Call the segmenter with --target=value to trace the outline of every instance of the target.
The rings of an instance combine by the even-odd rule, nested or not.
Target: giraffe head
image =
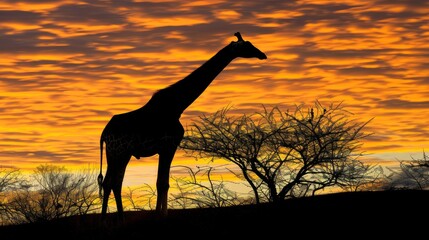
[[[237,31],[234,35],[239,39],[235,42],[231,42],[231,46],[236,57],[249,58],[267,59],[267,58],[266,54],[261,51],[248,41],[243,40],[242,35],[238,32]]]

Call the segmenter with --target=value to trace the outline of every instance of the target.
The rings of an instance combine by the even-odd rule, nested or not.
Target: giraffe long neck
[[[211,58],[183,79],[165,88],[160,90],[152,96],[151,100],[149,101],[147,105],[152,106],[160,111],[160,110],[180,115],[188,107],[198,98],[219,74],[235,57],[232,52],[230,44],[222,49]]]

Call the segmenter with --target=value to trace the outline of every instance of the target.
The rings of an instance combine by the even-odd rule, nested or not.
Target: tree
[[[377,165],[369,165],[357,160],[352,160],[345,166],[343,173],[338,180],[338,186],[342,189],[349,192],[354,192],[364,190],[370,190],[379,189],[380,186],[383,185],[386,179],[383,168]]]
[[[11,195],[11,199],[7,204],[7,216],[9,221],[13,224],[27,222],[39,222],[74,215],[82,215],[95,210],[99,207],[98,188],[95,171],[86,170],[76,173],[70,173],[64,167],[60,167],[49,165],[42,165],[37,167],[30,179],[33,184],[29,184],[16,191]]]
[[[154,210],[156,205],[156,198],[157,194],[156,192],[156,188],[147,184],[143,184],[143,185],[132,188],[131,187],[127,187],[128,191],[124,195],[124,200],[127,200],[131,210],[141,210],[145,209]]]
[[[283,111],[277,106],[269,110],[265,107],[261,113],[237,115],[239,116],[228,115],[231,108],[225,108],[211,115],[203,115],[187,129],[180,147],[189,155],[197,158],[224,159],[233,163],[239,168],[238,176],[248,183],[255,198],[256,203],[263,201],[275,202],[286,198],[316,194],[316,192],[332,186],[338,185],[340,179],[351,171],[349,167],[362,153],[357,151],[361,145],[361,141],[365,136],[369,136],[361,131],[369,122],[360,122],[354,119],[348,119],[353,114],[343,109],[341,104],[336,105],[332,104],[326,109],[318,101],[311,109],[305,110],[303,105],[297,106],[293,112]],[[367,172],[363,171],[355,173],[362,175]]]
[[[15,169],[7,168],[0,167],[0,193],[3,193],[10,190],[13,190],[19,187],[22,182],[21,174],[20,173],[19,169]]]
[[[429,157],[424,151],[422,158],[418,159],[413,158],[409,161],[399,161],[399,171],[391,169],[393,173],[388,177],[388,181],[384,188],[385,189],[406,189],[423,190],[429,188]]]
[[[219,180],[213,173],[217,171],[214,167],[208,166],[197,167],[194,169],[188,166],[173,166],[171,175],[170,186],[171,192],[169,200],[169,208],[182,209],[188,208],[219,207],[234,206],[243,204],[248,199],[241,198],[237,192],[228,189],[227,185],[231,186],[233,185],[237,186],[240,183],[223,180],[222,175]],[[128,190],[124,196],[131,210],[141,210],[146,209],[153,210],[156,202],[156,189],[148,184],[144,184],[133,188],[128,187]]]
[[[0,225],[6,224],[7,220],[7,216],[9,212],[8,203],[8,198],[11,192],[19,189],[25,186],[25,182],[23,179],[19,169],[0,167]]]
[[[180,208],[197,207],[221,207],[241,205],[245,202],[245,199],[241,199],[236,192],[229,190],[226,185],[235,183],[225,181],[221,176],[219,180],[215,179],[212,174],[217,170],[213,167],[207,166],[199,167],[195,170],[187,166],[175,166],[175,168],[181,168],[179,177],[173,176],[171,177],[175,184],[173,187],[174,192],[170,201],[173,208],[182,207]],[[189,174],[183,176],[183,170]]]

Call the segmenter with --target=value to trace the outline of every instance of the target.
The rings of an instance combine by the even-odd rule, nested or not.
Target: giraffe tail
[[[103,152],[103,143],[104,141],[102,137],[100,140],[100,172],[98,176],[98,181],[99,193],[99,197],[102,198],[103,196],[102,187],[103,179],[102,168]]]

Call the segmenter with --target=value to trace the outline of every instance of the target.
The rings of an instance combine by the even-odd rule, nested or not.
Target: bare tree
[[[385,182],[387,176],[385,175],[382,167],[377,165],[372,165],[366,164],[360,161],[352,160],[344,169],[343,174],[339,177],[338,182],[338,186],[342,189],[349,192],[363,191],[368,190],[375,190],[379,189],[381,185]]]
[[[8,217],[10,210],[8,204],[10,195],[15,191],[25,186],[25,182],[19,169],[12,168],[0,167],[0,225],[4,225],[8,223]]]
[[[173,190],[172,197],[170,200],[172,208],[207,207],[222,207],[239,205],[243,204],[246,200],[239,197],[237,193],[238,192],[230,191],[227,185],[236,184],[241,184],[224,180],[221,175],[218,180],[213,177],[213,172],[217,170],[213,167],[207,166],[199,167],[195,170],[187,166],[175,166],[172,168],[180,168],[181,174],[177,177],[172,175],[172,179],[175,184],[172,188]],[[187,174],[187,177],[183,172],[184,170]]]
[[[363,154],[357,151],[361,145],[360,140],[367,136],[361,131],[369,121],[363,123],[353,119],[349,119],[352,114],[342,108],[341,104],[336,105],[332,104],[326,109],[317,101],[313,108],[305,109],[303,105],[297,106],[293,112],[283,111],[277,106],[269,110],[265,106],[262,112],[248,115],[234,116],[228,116],[229,108],[225,108],[211,115],[204,115],[187,130],[181,146],[186,153],[197,158],[208,158],[212,160],[220,158],[231,162],[238,166],[241,172],[236,174],[248,183],[254,194],[256,203],[263,201],[275,202],[290,197],[313,195],[318,191],[338,184],[340,179],[349,171],[349,166]],[[364,174],[364,172],[356,172],[356,174]]]
[[[388,181],[384,188],[385,189],[408,189],[423,190],[429,188],[429,157],[424,151],[422,158],[418,159],[412,158],[412,160],[402,161],[399,162],[399,171],[392,169],[392,174],[388,176]]]
[[[170,178],[171,186],[170,185],[171,192],[169,200],[169,208],[177,209],[211,207],[220,207],[240,205],[249,202],[249,196],[245,194],[240,194],[227,188],[233,186],[242,185],[242,183],[224,180],[218,172],[214,178],[213,173],[217,171],[214,167],[208,166],[197,167],[194,169],[188,166],[177,165],[179,166],[172,166],[172,170]],[[127,202],[128,209],[133,210],[153,210],[157,194],[156,189],[148,184],[146,184],[132,188],[128,186],[128,191],[124,194],[124,198]],[[231,171],[226,168],[222,170]]]
[[[124,193],[124,200],[126,200],[132,211],[133,210],[145,210],[143,209],[153,210],[156,204],[156,197],[157,195],[156,188],[151,186],[148,184],[143,184],[143,185],[131,188],[132,187],[128,187],[128,192]]]
[[[3,193],[10,190],[13,190],[19,187],[22,182],[22,177],[19,169],[10,168],[0,167],[0,193]]]
[[[22,187],[13,194],[8,204],[8,218],[11,223],[34,222],[46,221],[57,218],[74,215],[82,215],[99,208],[98,187],[96,183],[96,176],[95,171],[84,170],[78,173],[70,173],[64,167],[60,167],[49,165],[40,165],[30,177],[32,184]]]

